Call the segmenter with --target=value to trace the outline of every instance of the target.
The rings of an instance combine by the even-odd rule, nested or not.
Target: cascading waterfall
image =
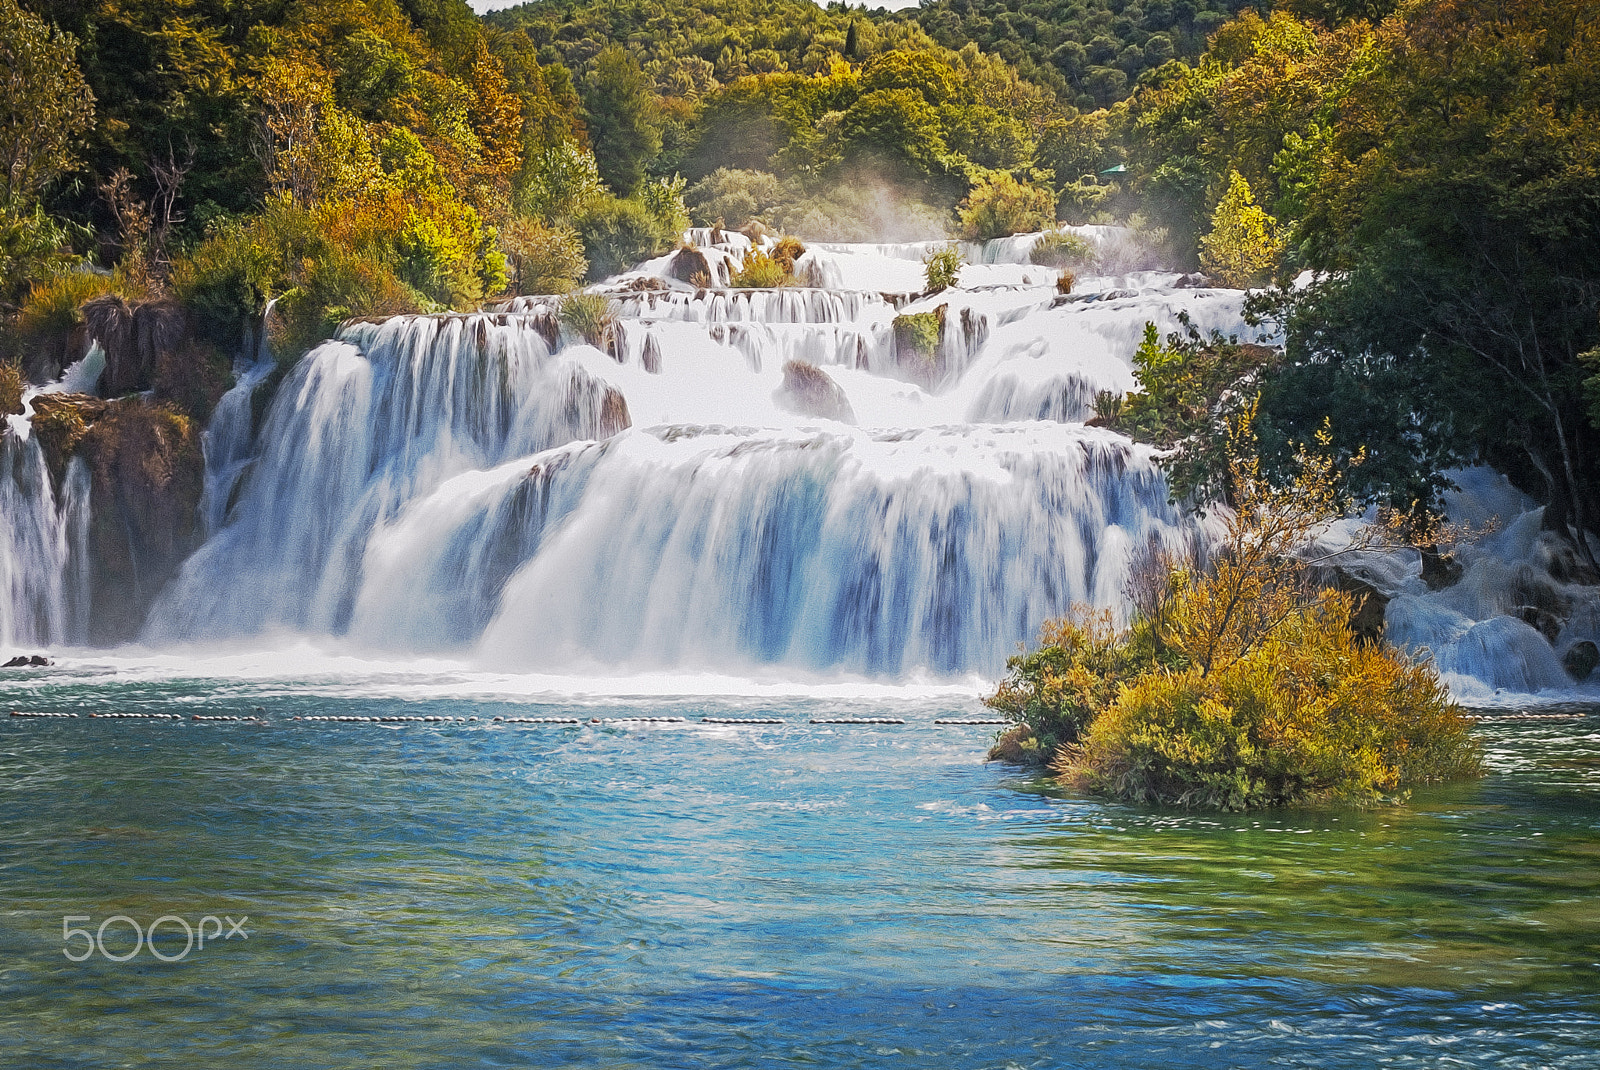
[[[1173,290],[1173,276],[1105,280],[1099,301],[1058,302],[1051,270],[1030,268],[1050,285],[1014,280],[1018,264],[974,265],[962,288],[924,297],[873,289],[715,290],[652,277],[665,258],[617,280],[610,291],[615,321],[606,352],[559,334],[559,299],[519,298],[500,312],[355,325],[306,356],[280,388],[253,450],[218,451],[218,511],[225,467],[245,468],[223,523],[153,610],[145,638],[157,642],[246,636],[277,630],[344,636],[365,650],[463,652],[499,669],[542,669],[591,664],[722,669],[770,664],[893,675],[921,670],[994,672],[1043,619],[1082,602],[1117,609],[1132,548],[1195,538],[1195,529],[1172,505],[1149,450],[1081,424],[1088,396],[1132,383],[1127,361],[1147,319],[1173,330],[1184,311],[1201,324],[1240,329],[1241,293]],[[935,383],[894,346],[895,315],[945,306],[944,374]],[[794,392],[795,361],[843,395],[858,427],[817,417]],[[921,277],[920,247],[827,254],[876,259],[885,278],[910,263]],[[242,392],[213,428],[235,428],[249,404]],[[713,251],[736,263],[750,243],[741,237]]]
[[[626,404],[575,360],[553,357],[536,324],[515,315],[400,317],[378,324],[357,324],[307,354],[282,384],[259,436],[260,452],[250,464],[243,493],[222,528],[189,561],[153,610],[147,631],[153,640],[244,635],[272,627],[336,634],[346,627],[369,531],[395,517],[409,501],[460,472],[485,468],[574,439],[603,437],[628,425]]]
[[[1076,603],[1118,606],[1131,548],[1155,540],[1174,548],[1191,536],[1145,450],[1105,431],[1030,423],[1011,427],[947,427],[884,434],[819,428],[758,432],[676,426],[564,447],[492,472],[463,474],[373,534],[350,633],[374,647],[437,647],[442,638],[467,642],[483,628],[482,655],[497,666],[553,668],[587,658],[601,662],[714,668],[770,662],[895,674],[919,667],[948,671],[1000,664],[1037,622]]]
[[[498,670],[558,670],[576,665],[745,671],[767,666],[874,674],[994,672],[1042,620],[1080,602],[1125,612],[1122,589],[1131,555],[1149,541],[1174,546],[1206,535],[1171,506],[1150,450],[1084,424],[1098,392],[1132,388],[1131,358],[1147,323],[1247,336],[1241,291],[1186,287],[1195,280],[1148,270],[1080,280],[1073,294],[1055,293],[1055,271],[1028,263],[1036,234],[968,246],[960,287],[918,296],[928,242],[891,246],[813,245],[796,266],[810,286],[744,291],[726,286],[749,250],[772,242],[706,230],[688,235],[705,257],[713,285],[678,281],[666,256],[595,289],[610,296],[613,322],[602,350],[561,330],[560,298],[517,298],[498,311],[353,324],[297,362],[262,418],[252,402],[272,363],[245,362],[207,429],[201,524],[209,536],[151,610],[142,639],[150,643],[243,640],[280,632],[339,638],[365,651],[450,653]],[[1424,588],[1409,558],[1380,575],[1391,637],[1430,652],[1458,694],[1568,688],[1559,655],[1600,637],[1600,599],[1528,564],[1555,552],[1527,514],[1472,553],[1463,583],[1440,592]],[[58,490],[22,415],[0,443],[0,647],[81,641],[87,595],[88,472],[75,461]],[[896,348],[895,316],[939,311],[943,338],[933,359]],[[1133,261],[1126,236],[1111,228],[1079,228],[1110,262]],[[1558,635],[1525,605],[1529,591],[1570,611]]]
[[[24,394],[24,414],[5,417],[0,432],[0,651],[81,642],[85,634],[88,599],[87,543],[89,478],[82,460],[73,459],[68,465],[58,494],[49,472],[43,449],[31,433],[32,400],[37,390]]]

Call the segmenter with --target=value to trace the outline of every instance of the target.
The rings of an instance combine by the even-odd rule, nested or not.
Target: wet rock
[[[24,655],[19,655],[6,662],[1,668],[14,668],[25,667],[29,665],[29,658]]]
[[[101,644],[124,642],[136,635],[155,596],[176,573],[184,558],[199,544],[198,506],[204,482],[199,422],[167,404],[135,397],[111,402],[85,431],[78,452],[88,466],[92,481],[89,541],[91,573],[90,643]]]
[[[51,663],[48,658],[41,655],[34,655],[27,660],[31,667],[48,667]]]
[[[544,341],[549,349],[553,352],[559,348],[560,332],[560,325],[557,313],[554,309],[545,307],[529,315],[528,320],[529,324]]]
[[[662,358],[659,344],[655,336],[652,334],[647,336],[641,354],[641,363],[645,371],[652,374],[660,374],[662,366]]]
[[[1524,605],[1516,608],[1514,615],[1519,619],[1537,630],[1549,641],[1554,642],[1560,633],[1564,620],[1549,609],[1540,606]]]
[[[1190,288],[1197,289],[1214,287],[1214,282],[1202,273],[1190,273],[1181,276],[1174,284],[1175,288]]]
[[[713,278],[709,261],[700,250],[690,247],[685,247],[674,254],[666,270],[669,277],[693,285],[708,285]]]
[[[946,327],[947,305],[941,304],[931,311],[896,315],[893,322],[896,364],[911,380],[925,387],[930,387],[941,379],[945,370],[942,356]]]
[[[1421,578],[1430,590],[1437,591],[1452,586],[1459,581],[1463,573],[1463,567],[1452,555],[1439,553],[1436,549],[1424,548],[1421,552],[1422,567]]]
[[[93,424],[105,414],[111,403],[89,395],[71,393],[37,394],[33,400],[33,432],[43,451],[47,466],[58,490],[62,487],[67,465]]]
[[[854,424],[856,419],[847,397],[842,389],[826,372],[807,362],[792,360],[785,363],[783,383],[773,395],[774,401],[782,408],[799,414]]]
[[[1390,598],[1364,579],[1336,569],[1334,576],[1334,582],[1337,589],[1353,596],[1354,600],[1350,622],[1351,630],[1360,641],[1372,643],[1380,641],[1384,633],[1385,614]]]
[[[112,294],[90,300],[82,309],[88,335],[99,342],[106,355],[106,366],[100,382],[100,390],[106,396],[113,397],[148,389],[152,386],[161,355],[178,350],[187,333],[186,317],[180,305],[170,300],[130,303],[119,295]]]
[[[625,397],[618,390],[608,387],[602,398],[599,421],[600,438],[607,438],[631,427],[631,418]]]
[[[1007,730],[1001,734],[987,754],[987,760],[1004,762],[1020,765],[1039,765],[1043,763],[1044,757],[1040,751],[1035,734],[1030,726],[1021,724]]]
[[[1600,663],[1600,650],[1593,641],[1582,640],[1573,644],[1562,658],[1563,667],[1574,680],[1580,682],[1587,680]]]
[[[646,276],[639,276],[629,281],[624,288],[626,292],[649,292],[671,289],[665,282],[657,278]]]

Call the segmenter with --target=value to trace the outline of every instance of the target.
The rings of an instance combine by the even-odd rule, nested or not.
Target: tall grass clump
[[[0,417],[22,413],[24,409],[22,402],[24,382],[20,363],[0,358]]]
[[[791,271],[783,262],[760,250],[752,250],[746,257],[741,267],[732,277],[732,286],[740,288],[768,288],[786,285],[795,281]]]
[[[614,319],[610,299],[598,294],[579,293],[567,296],[560,302],[559,321],[570,334],[597,348],[606,349],[609,343]]]
[[[1030,251],[1030,261],[1035,265],[1059,268],[1084,269],[1095,262],[1095,249],[1092,243],[1078,235],[1064,230],[1057,229],[1043,233]]]

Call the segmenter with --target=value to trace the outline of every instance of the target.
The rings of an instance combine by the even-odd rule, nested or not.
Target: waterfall
[[[271,627],[337,634],[346,627],[369,531],[453,476],[533,454],[555,444],[616,432],[629,423],[623,398],[592,374],[582,352],[553,357],[534,317],[482,314],[470,316],[398,317],[379,324],[357,323],[306,355],[279,388],[227,522],[185,565],[175,584],[158,600],[147,629],[152,640],[245,635]]]
[[[1027,249],[974,258],[961,288],[919,297],[922,246],[813,248],[812,260],[855,258],[885,280],[912,266],[914,286],[748,290],[693,286],[667,277],[668,257],[605,284],[614,320],[605,349],[559,340],[560,298],[520,298],[493,312],[356,323],[305,356],[280,386],[255,438],[249,436],[250,372],[222,403],[208,433],[206,511],[214,532],[153,609],[144,638],[152,643],[249,637],[279,631],[341,637],[368,651],[451,652],[506,670],[589,664],[722,669],[775,665],[876,674],[995,672],[1044,619],[1080,602],[1121,611],[1131,550],[1151,540],[1177,545],[1197,532],[1172,504],[1150,450],[1081,423],[1096,391],[1130,387],[1129,360],[1147,320],[1171,331],[1184,313],[1202,326],[1242,330],[1242,293],[1176,289],[1174,275],[1103,279],[1085,288],[1097,300],[1059,300],[1052,271],[1025,265]],[[899,313],[943,309],[945,332],[935,359],[897,351],[893,323]],[[855,427],[821,417],[794,384],[838,395]],[[712,252],[736,265],[753,243],[726,234]]]
[[[58,492],[47,467],[44,450],[31,432],[32,402],[37,390],[24,394],[24,413],[0,419],[0,651],[83,641],[88,603],[87,555],[89,475],[81,459],[69,461]]]
[[[1072,294],[1056,294],[1053,271],[1028,262],[1038,234],[967,245],[959,287],[922,294],[922,258],[941,243],[811,245],[796,265],[805,286],[736,290],[726,284],[758,241],[727,232],[691,231],[714,285],[677,280],[670,254],[598,286],[613,314],[601,349],[562,336],[559,297],[517,298],[492,311],[353,323],[300,358],[260,410],[275,365],[264,348],[241,361],[204,434],[203,543],[156,601],[141,635],[148,644],[252,640],[278,632],[337,639],[376,653],[448,653],[500,671],[565,670],[575,665],[763,672],[762,666],[887,676],[995,672],[1044,619],[1082,603],[1126,614],[1123,586],[1133,551],[1152,541],[1175,547],[1207,535],[1171,505],[1152,451],[1086,424],[1098,392],[1132,389],[1131,358],[1149,321],[1165,334],[1182,322],[1250,340],[1240,290],[1192,288],[1193,277],[1116,269],[1143,256],[1118,227],[1075,228],[1118,273],[1080,278]],[[1571,670],[1600,647],[1600,592],[1569,579],[1583,571],[1540,523],[1540,512],[1491,472],[1467,471],[1448,502],[1453,517],[1488,533],[1457,548],[1460,582],[1429,586],[1414,551],[1375,558],[1356,570],[1387,597],[1387,635],[1433,660],[1455,693],[1473,699],[1572,691]],[[5,418],[0,444],[0,650],[82,643],[88,633],[90,474],[78,458],[54,476],[32,427],[33,399],[45,391],[92,391],[105,361],[97,345],[56,384],[25,392],[23,414]],[[902,351],[895,317],[935,312],[944,324],[934,353]]]

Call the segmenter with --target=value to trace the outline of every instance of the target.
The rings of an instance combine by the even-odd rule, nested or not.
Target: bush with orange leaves
[[[1231,810],[1325,802],[1366,805],[1395,799],[1411,785],[1481,775],[1479,748],[1432,666],[1384,644],[1363,642],[1351,631],[1351,596],[1311,583],[1312,569],[1329,564],[1328,555],[1311,557],[1312,536],[1338,513],[1340,475],[1320,435],[1321,453],[1301,452],[1299,477],[1287,487],[1268,484],[1247,448],[1250,413],[1234,426],[1230,479],[1237,503],[1205,568],[1188,561],[1164,562],[1162,582],[1146,585],[1131,626],[1118,631],[1107,616],[1084,615],[1045,624],[1039,649],[1011,660],[1007,678],[987,703],[1017,722],[997,743],[991,757],[1044,763],[1074,788],[1133,802]],[[1374,549],[1388,534],[1379,530],[1338,554]]]

